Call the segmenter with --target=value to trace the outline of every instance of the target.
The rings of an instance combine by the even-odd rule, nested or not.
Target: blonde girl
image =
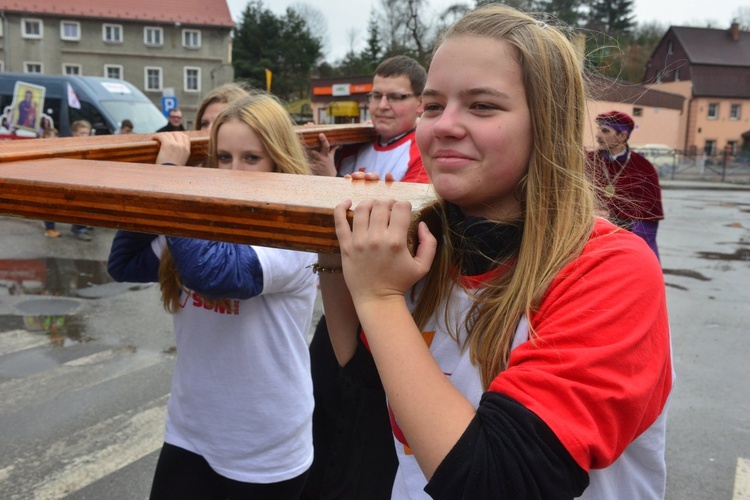
[[[160,281],[164,307],[173,314],[176,334],[177,356],[168,408],[165,438],[152,485],[151,498],[246,498],[297,499],[302,489],[313,457],[311,429],[313,400],[306,336],[311,321],[317,282],[307,268],[314,260],[310,254],[295,251],[195,239],[149,235],[121,231],[115,236],[109,261],[109,272],[117,281]],[[208,167],[256,172],[277,172],[281,175],[310,173],[305,154],[286,111],[273,96],[263,93],[258,93],[230,102],[212,125],[209,149]],[[185,162],[190,152],[188,138],[182,133],[159,134],[163,149],[181,150]]]
[[[210,132],[212,125],[216,118],[227,106],[231,102],[240,98],[247,97],[252,90],[250,87],[241,83],[231,82],[217,87],[207,94],[203,100],[196,114],[195,125],[195,130],[205,130]]]
[[[342,256],[319,255],[319,265],[330,270],[342,265],[343,272],[320,273],[324,304],[350,302],[348,312],[338,306],[325,311],[337,359],[344,367],[358,349],[368,348],[388,398],[399,465],[392,498],[663,498],[665,486],[664,441],[667,401],[673,382],[664,284],[658,261],[641,239],[595,216],[593,192],[585,176],[583,138],[585,95],[580,59],[566,37],[552,26],[506,6],[494,4],[474,10],[449,28],[435,48],[422,98],[424,111],[417,128],[417,140],[426,170],[440,200],[434,208],[442,224],[434,236],[423,222],[418,228],[419,248],[413,257],[406,243],[411,219],[409,203],[373,199],[355,206],[351,228],[345,217],[352,204],[347,200],[334,211]]]

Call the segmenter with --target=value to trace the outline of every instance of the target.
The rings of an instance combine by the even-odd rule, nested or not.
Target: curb
[[[662,189],[674,189],[697,190],[715,190],[738,191],[750,191],[750,184],[719,183],[715,182],[689,181],[660,180],[660,185]]]

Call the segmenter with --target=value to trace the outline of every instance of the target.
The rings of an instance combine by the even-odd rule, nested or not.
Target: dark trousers
[[[307,479],[307,472],[289,480],[266,484],[241,482],[224,477],[215,472],[202,456],[164,442],[157,464],[150,496],[150,500],[205,500],[218,499],[269,500],[298,500]]]
[[[358,371],[352,374],[356,379],[345,376],[336,359],[330,340],[325,316],[321,316],[310,346],[311,369],[315,399],[315,407],[313,415],[313,441],[315,456],[302,497],[303,500],[387,500],[391,498],[391,492],[398,464],[385,394],[381,384],[372,357],[359,342],[358,351],[347,366]],[[358,378],[364,371],[370,378]]]

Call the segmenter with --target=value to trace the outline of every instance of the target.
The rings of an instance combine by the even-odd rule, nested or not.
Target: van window
[[[94,131],[94,135],[107,135],[113,132],[108,125],[107,122],[103,116],[92,103],[80,99],[81,108],[79,109],[69,107],[70,121],[72,123],[78,120],[86,120],[91,123]]]
[[[125,119],[129,119],[134,123],[134,133],[149,133],[154,132],[160,128],[165,124],[165,118],[151,102],[133,101],[110,100],[106,101],[99,101],[103,108],[114,118],[118,125]]]

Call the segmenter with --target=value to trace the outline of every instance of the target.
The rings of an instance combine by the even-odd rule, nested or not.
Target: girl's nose
[[[446,106],[433,126],[433,134],[437,137],[461,137],[466,133],[462,123],[460,112],[456,109]]]

